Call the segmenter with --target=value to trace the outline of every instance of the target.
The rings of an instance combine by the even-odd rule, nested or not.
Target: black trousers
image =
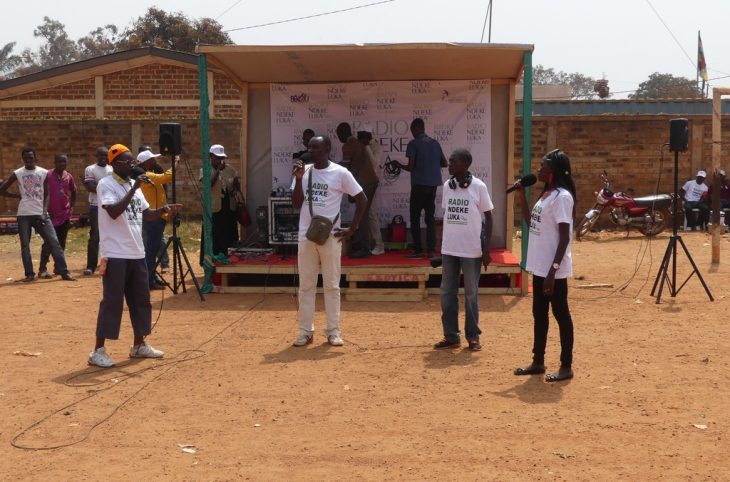
[[[558,323],[561,345],[561,366],[568,368],[572,366],[572,353],[574,340],[572,319],[570,313],[567,300],[568,292],[567,279],[555,279],[553,295],[546,297],[543,293],[544,278],[537,276],[533,276],[533,306],[534,328],[533,362],[537,364],[544,364],[546,347],[549,325],[549,308],[552,307],[552,312]]]
[[[145,259],[129,259],[109,258],[103,278],[103,297],[100,304],[97,320],[96,338],[119,339],[120,328],[123,311],[123,304],[126,299],[132,326],[135,336],[148,336],[151,331],[151,308],[148,275]]]
[[[415,252],[419,252],[423,250],[423,246],[421,240],[421,228],[420,221],[421,211],[425,211],[426,237],[426,244],[427,250],[433,254],[436,242],[434,214],[435,210],[436,186],[412,185],[410,195],[410,211],[411,233]]]
[[[100,240],[98,225],[98,206],[90,206],[89,219],[90,224],[89,237],[87,245],[87,263],[86,268],[92,271],[92,272],[96,270],[98,263],[99,240]]]

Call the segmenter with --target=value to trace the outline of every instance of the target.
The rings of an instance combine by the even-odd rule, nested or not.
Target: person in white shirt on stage
[[[481,350],[479,321],[478,290],[482,264],[486,270],[491,260],[489,252],[489,243],[492,231],[492,216],[493,204],[486,184],[471,174],[469,168],[472,162],[472,155],[467,149],[457,149],[451,155],[448,161],[448,168],[451,178],[443,184],[442,205],[444,212],[441,253],[442,257],[441,302],[442,313],[443,339],[434,345],[434,349],[455,348],[460,346],[461,340],[458,320],[459,304],[458,293],[461,272],[463,273],[465,301],[465,336],[470,350],[475,351]]]
[[[526,270],[533,273],[533,305],[534,329],[533,362],[528,366],[515,369],[514,375],[529,375],[546,373],[545,352],[549,323],[549,307],[558,322],[561,344],[560,369],[546,376],[546,381],[553,382],[572,378],[573,324],[568,304],[568,291],[567,278],[572,276],[572,243],[573,221],[575,216],[576,192],[568,155],[556,148],[544,157],[537,175],[539,181],[544,182],[544,189],[531,211],[521,184],[517,182],[513,186],[518,190],[524,220],[530,226],[526,266]]]
[[[340,288],[342,239],[351,237],[358,228],[365,212],[368,202],[362,188],[348,170],[330,160],[331,140],[326,136],[317,136],[310,139],[309,148],[314,163],[305,165],[301,158],[294,161],[294,175],[292,201],[295,208],[300,209],[298,244],[299,306],[298,315],[299,335],[293,343],[294,346],[303,346],[313,342],[316,288],[319,271],[321,265],[326,316],[327,320],[326,331],[328,343],[333,346],[343,346],[340,328]],[[333,231],[322,245],[309,240],[306,235],[312,219],[310,212],[310,201],[312,211],[315,216],[323,216],[333,222]],[[353,196],[356,206],[356,210],[350,228],[340,229],[340,216],[341,202],[343,195]]]

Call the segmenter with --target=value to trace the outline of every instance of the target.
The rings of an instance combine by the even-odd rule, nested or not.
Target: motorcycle
[[[672,218],[672,209],[673,195],[663,194],[634,198],[623,192],[614,192],[610,190],[610,180],[608,174],[604,169],[601,179],[604,185],[603,189],[597,193],[597,198],[593,207],[587,212],[582,220],[576,227],[576,239],[579,239],[593,229],[603,212],[609,208],[611,222],[617,226],[629,228],[636,227],[644,236],[654,236],[665,230]]]

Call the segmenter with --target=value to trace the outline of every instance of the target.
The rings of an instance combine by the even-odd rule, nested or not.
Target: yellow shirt
[[[150,205],[150,209],[158,209],[167,204],[166,192],[163,185],[172,182],[172,170],[170,169],[161,174],[159,174],[149,171],[146,174],[154,184],[142,183],[141,188],[142,192]],[[168,219],[168,214],[166,213],[161,217],[166,220]]]

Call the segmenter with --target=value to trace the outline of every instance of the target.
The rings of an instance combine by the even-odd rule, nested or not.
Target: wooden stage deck
[[[343,256],[341,288],[346,300],[355,301],[416,301],[424,299],[430,294],[438,294],[442,268],[432,268],[426,259],[406,259],[404,251],[391,251],[383,255],[362,259],[353,259]],[[252,254],[227,265],[216,265],[215,290],[219,293],[295,293],[297,288],[297,274],[296,256],[283,257],[274,254],[266,255]],[[479,292],[483,294],[527,295],[527,277],[513,253],[504,249],[491,251],[493,261],[481,276]]]

